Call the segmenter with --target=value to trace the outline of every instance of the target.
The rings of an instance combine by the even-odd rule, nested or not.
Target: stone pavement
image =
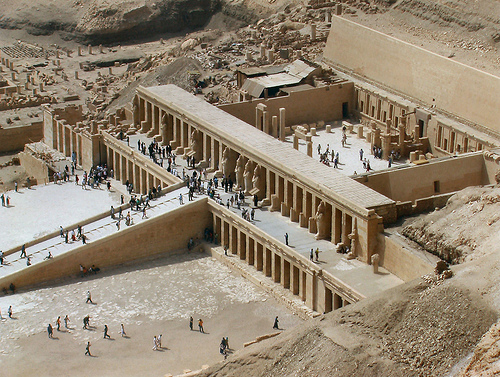
[[[317,130],[317,136],[312,136],[313,148],[313,158],[319,161],[320,156],[317,149],[321,144],[321,152],[324,153],[329,144],[329,151],[334,151],[339,153],[339,166],[336,170],[341,173],[350,176],[356,172],[358,175],[366,172],[360,159],[360,149],[363,149],[363,158],[367,158],[373,171],[383,170],[388,168],[388,161],[374,158],[370,147],[370,143],[363,139],[358,138],[356,134],[347,133],[347,141],[343,148],[341,144],[342,134],[342,121],[325,122],[331,126],[332,133],[327,133],[325,129]],[[304,140],[299,139],[299,150],[307,156],[307,146]],[[398,161],[393,161],[392,167],[405,164],[407,161],[402,158]],[[286,138],[286,142],[293,146],[293,136],[291,135]],[[332,161],[331,168],[334,169]]]

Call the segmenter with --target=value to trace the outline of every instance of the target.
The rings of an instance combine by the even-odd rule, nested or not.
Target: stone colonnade
[[[114,169],[114,178],[124,183],[128,180],[132,184],[136,193],[146,193],[150,188],[159,186],[163,189],[170,185],[181,182],[181,180],[169,173],[164,169],[156,165],[145,156],[129,147],[106,132],[107,126],[106,122],[97,123],[96,121],[91,121],[87,124],[77,121],[75,125],[68,124],[66,120],[61,118],[49,107],[44,107],[44,133],[45,143],[56,150],[60,151],[67,157],[75,156],[77,165],[89,172],[92,167],[101,163],[106,163],[109,170]]]
[[[213,218],[214,231],[220,238],[221,245],[228,246],[228,252],[245,262],[272,279],[275,283],[280,284],[302,300],[307,307],[318,312],[328,312],[358,301],[364,297],[359,293],[293,250],[268,236],[264,232],[240,218],[225,208],[210,201],[209,203]]]
[[[371,256],[375,249],[378,227],[382,220],[373,210],[368,210],[338,198],[337,194],[303,177],[297,176],[296,172],[287,170],[285,166],[267,158],[250,149],[246,149],[244,144],[224,135],[205,121],[201,121],[195,114],[167,105],[148,93],[147,89],[139,87],[134,101],[140,105],[135,107],[134,118],[138,117],[143,125],[157,117],[149,115],[157,113],[163,120],[161,131],[161,143],[171,145],[178,155],[187,155],[196,159],[198,166],[206,167],[209,172],[215,172],[217,176],[230,178],[235,184],[235,188],[240,188],[248,195],[256,196],[261,205],[270,205],[270,211],[279,211],[284,216],[315,234],[317,239],[327,239],[336,244],[342,244],[350,249],[351,257],[356,257],[369,264]],[[145,127],[142,132],[150,132],[149,128]]]
[[[103,132],[103,144],[105,148],[106,160],[109,169],[113,169],[115,178],[123,183],[128,181],[133,184],[134,192],[142,194],[147,194],[148,190],[154,187],[156,188],[159,186],[163,189],[170,185],[182,182],[180,179],[169,173],[164,169],[151,162],[147,157],[120,142],[105,132]]]

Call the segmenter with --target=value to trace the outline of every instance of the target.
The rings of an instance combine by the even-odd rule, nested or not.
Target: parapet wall
[[[256,113],[255,108],[260,103],[266,105],[269,113],[270,120],[272,116],[279,116],[279,108],[286,108],[286,113],[285,126],[322,121],[328,121],[342,119],[343,115],[342,110],[342,104],[347,102],[350,113],[353,109],[355,96],[354,89],[354,84],[350,82],[341,83],[302,91],[292,92],[287,96],[264,99],[257,99],[249,101],[217,106],[221,109],[247,123],[255,126],[256,122]]]
[[[460,190],[466,187],[494,183],[489,180],[491,175],[486,174],[484,157],[480,151],[475,153],[457,156],[439,161],[433,161],[429,163],[417,166],[409,166],[360,176],[353,178],[368,187],[398,202],[415,201],[419,199]]]
[[[496,134],[500,135],[500,78],[441,56],[343,18],[333,16],[331,29],[323,55],[326,62],[348,72],[368,78],[398,93],[411,97],[428,105],[435,105],[436,108],[484,127]]]
[[[187,243],[191,237],[203,239],[204,229],[212,225],[212,216],[208,209],[207,200],[201,200],[186,205],[164,214],[118,232],[110,236],[94,241],[90,237],[88,245],[83,245],[63,254],[21,270],[4,278],[0,279],[0,288],[9,286],[11,282],[18,288],[34,286],[43,283],[70,276],[78,276],[80,264],[88,267],[94,264],[102,269],[144,258],[183,250],[187,248]]]

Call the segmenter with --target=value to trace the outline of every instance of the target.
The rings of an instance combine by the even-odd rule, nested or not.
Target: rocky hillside
[[[480,188],[472,187],[463,190],[452,196],[449,200],[445,208],[433,212],[414,221],[403,229],[401,233],[419,244],[428,251],[451,263],[455,264],[477,259],[498,250],[500,243],[500,187],[488,187]]]
[[[378,297],[371,298],[307,322],[300,327],[238,352],[227,360],[198,375],[205,377],[239,376],[256,377],[268,376],[279,377],[292,376],[341,377],[345,376],[384,377],[441,376],[445,375],[472,350],[483,334],[497,318],[496,313],[473,291],[463,287],[458,279],[442,280],[426,277],[388,291]]]
[[[118,1],[96,0],[42,0],[35,2],[28,0],[22,0],[11,5],[6,1],[2,1],[0,17],[0,27],[6,29],[25,29],[32,34],[38,35],[49,34],[58,31],[64,38],[77,40],[88,43],[102,43],[128,40],[133,38],[150,36],[161,33],[172,33],[187,29],[199,28],[205,25],[213,14],[220,9],[220,0],[138,0]]]

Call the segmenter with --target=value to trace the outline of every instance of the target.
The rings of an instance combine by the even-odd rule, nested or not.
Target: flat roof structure
[[[394,201],[307,156],[287,144],[280,141],[216,107],[174,85],[167,85],[144,88],[139,88],[139,91],[145,92],[150,96],[190,118],[202,125],[208,125],[226,140],[233,140],[264,160],[273,161],[273,165],[279,167],[291,177],[300,175],[303,182],[308,182],[313,186],[320,186],[320,190],[329,192],[324,194],[337,198],[347,205],[359,208],[372,209],[382,206],[393,205]]]

